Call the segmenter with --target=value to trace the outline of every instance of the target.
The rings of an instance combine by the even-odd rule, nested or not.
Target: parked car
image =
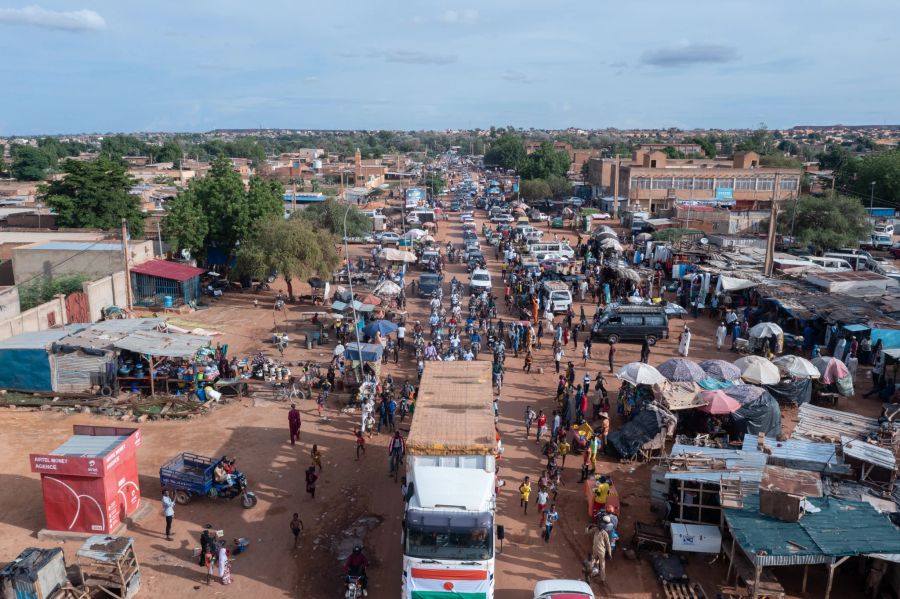
[[[492,286],[491,281],[491,276],[488,270],[481,269],[475,269],[471,274],[469,283],[470,293],[479,293],[483,290],[486,290],[490,292]]]
[[[491,222],[498,223],[511,223],[515,220],[513,216],[506,214],[501,213],[491,217]]]
[[[595,599],[590,585],[584,581],[571,579],[540,580],[535,586],[533,595],[534,599]]]
[[[418,283],[418,292],[419,297],[429,297],[442,286],[443,276],[435,273],[425,273],[420,276]]]
[[[395,245],[399,244],[400,240],[400,236],[396,233],[392,232],[383,232],[377,236],[377,240],[381,243],[385,245]]]

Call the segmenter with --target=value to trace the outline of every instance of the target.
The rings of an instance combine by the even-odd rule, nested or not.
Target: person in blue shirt
[[[397,404],[395,400],[391,396],[386,403],[387,422],[389,431],[394,432],[395,430],[395,415]]]

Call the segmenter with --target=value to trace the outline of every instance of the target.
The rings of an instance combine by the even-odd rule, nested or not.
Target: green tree
[[[525,163],[527,159],[527,154],[524,142],[521,136],[511,133],[504,133],[492,143],[489,149],[484,156],[485,165],[498,166],[505,169],[512,169],[519,170]]]
[[[875,183],[874,192],[875,202],[882,200],[889,205],[895,206],[900,204],[900,150],[893,150],[863,157],[855,165],[852,175],[854,179],[852,187],[859,194],[867,198],[867,204],[872,190],[871,183]]]
[[[688,140],[689,143],[695,143],[700,145],[706,157],[712,159],[716,157],[717,153],[716,143],[714,138],[710,136],[697,136]]]
[[[687,156],[681,151],[671,145],[667,145],[663,151],[669,159],[683,159]]]
[[[242,244],[237,254],[237,274],[259,277],[267,276],[273,270],[278,272],[286,281],[289,297],[294,298],[293,281],[296,277],[302,280],[314,276],[329,278],[341,259],[335,247],[336,237],[328,231],[317,227],[315,223],[298,217],[287,219],[276,216],[269,216],[259,222],[256,232],[250,240]]]
[[[309,205],[302,211],[298,213],[300,219],[309,222],[316,230],[324,230],[340,238],[344,237],[344,219],[346,214],[347,237],[354,237],[364,236],[372,231],[372,223],[370,219],[353,205],[343,204],[334,198],[328,198],[323,202]]]
[[[183,150],[180,144],[174,139],[167,139],[158,151],[154,152],[154,162],[172,162],[176,167],[180,164],[183,154]]]
[[[20,145],[13,145],[10,151],[12,159],[12,165],[10,171],[12,177],[20,181],[40,181],[45,179],[51,166],[51,161],[48,155],[40,149],[32,146]]]
[[[441,194],[445,187],[446,183],[443,177],[438,172],[428,172],[422,180],[422,185],[426,187],[433,197]]]
[[[101,143],[101,153],[108,158],[118,158],[126,156],[140,156],[149,154],[149,148],[146,143],[134,136],[128,135],[112,135],[114,136],[104,137]]]
[[[3,176],[7,171],[7,164],[5,158],[5,145],[0,143],[0,176]]]
[[[764,155],[760,157],[760,165],[765,167],[786,168],[802,168],[802,163],[800,160],[786,156],[780,153],[773,153],[775,154]]]
[[[859,199],[839,194],[829,195],[824,197],[802,196],[797,202],[788,202],[778,218],[778,231],[783,235],[790,235],[793,227],[793,235],[804,245],[813,246],[818,252],[857,244],[859,240],[867,238],[871,235],[872,227],[866,211]]]
[[[207,218],[197,194],[197,187],[189,184],[188,188],[166,203],[166,214],[161,223],[162,235],[175,252],[180,252],[185,249],[195,256],[201,255],[206,245],[209,228]]]
[[[547,181],[542,179],[521,180],[520,189],[521,198],[527,202],[539,201],[552,197],[552,191]]]
[[[551,191],[552,196],[556,199],[562,199],[571,196],[572,192],[572,186],[568,180],[565,177],[553,175],[545,179]]]
[[[83,290],[83,283],[89,278],[83,275],[72,275],[56,278],[44,277],[30,284],[24,285],[19,289],[20,311],[25,311],[49,301],[59,294],[66,295]]]
[[[519,170],[524,179],[546,179],[553,176],[565,177],[571,162],[566,152],[555,149],[552,142],[545,141],[531,154],[526,157]]]
[[[40,197],[57,215],[57,222],[60,227],[114,229],[119,227],[123,218],[127,220],[130,234],[136,237],[143,236],[144,226],[139,197],[128,193],[135,182],[128,174],[126,166],[120,161],[100,158],[95,160],[85,161],[68,160],[62,163],[63,178],[49,182],[40,189]]]

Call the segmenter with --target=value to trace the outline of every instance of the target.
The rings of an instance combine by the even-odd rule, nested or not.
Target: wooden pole
[[[781,179],[780,178],[780,173],[776,173],[774,183],[773,198],[771,202],[768,233],[765,258],[764,267],[764,274],[768,277],[772,275],[774,264],[774,257],[777,228],[778,205]]]
[[[801,591],[801,592],[805,594],[806,593],[808,576],[809,564],[804,565],[802,584]]]
[[[620,158],[616,155],[615,173],[615,177],[613,182],[614,186],[613,208],[612,213],[612,220],[618,219],[619,197],[618,199],[619,191],[620,160]]]
[[[125,273],[126,285],[126,310],[131,311],[133,303],[132,289],[131,285],[129,261],[128,232],[127,234],[127,220],[123,217],[121,223],[121,228],[123,255],[123,265]]]
[[[731,573],[733,568],[736,539],[733,535],[730,549],[728,569],[726,575],[726,583],[730,584]]]
[[[754,565],[754,586],[752,596],[753,599],[758,599],[759,595],[759,586],[761,575],[761,566],[757,565]]]
[[[824,599],[829,599],[831,590],[832,588],[834,571],[835,567],[834,562],[830,563],[832,564],[828,564],[828,572],[826,588],[825,592]]]
[[[153,361],[153,356],[148,354],[146,357],[148,361],[149,366],[150,386],[150,394],[152,398],[155,394],[155,379],[154,381],[155,367]]]

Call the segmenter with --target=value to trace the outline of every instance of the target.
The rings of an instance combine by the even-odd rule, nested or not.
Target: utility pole
[[[769,225],[764,266],[764,275],[768,277],[772,276],[774,264],[774,255],[777,226],[778,204],[778,200],[780,192],[781,174],[776,172],[774,183],[773,197],[771,203]]]
[[[126,283],[126,310],[131,311],[133,302],[132,295],[132,290],[130,277],[129,256],[128,236],[127,229],[127,220],[122,217],[121,224],[121,228],[123,255],[123,261]]]
[[[615,169],[613,202],[612,219],[614,220],[618,218],[619,198],[619,183],[620,159],[618,155],[616,157]]]
[[[872,181],[870,185],[871,186],[870,197],[870,215],[871,217],[871,212],[874,207],[874,191],[876,183],[875,181]]]

